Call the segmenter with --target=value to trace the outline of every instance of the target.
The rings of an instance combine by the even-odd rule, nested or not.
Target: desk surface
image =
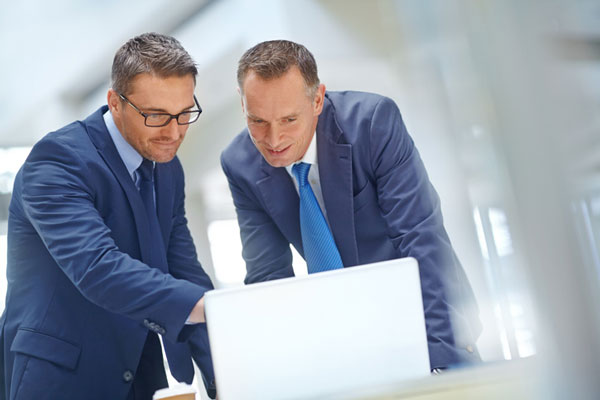
[[[447,371],[443,374],[405,382],[396,385],[365,390],[361,393],[348,393],[335,398],[337,399],[386,400],[399,399],[422,400],[473,400],[477,399],[496,400],[502,400],[535,399],[542,398],[540,380],[537,373],[536,360],[532,359],[518,360],[489,364],[485,364],[475,367]]]

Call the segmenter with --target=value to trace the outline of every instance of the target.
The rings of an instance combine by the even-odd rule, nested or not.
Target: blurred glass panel
[[[30,151],[32,147],[10,147],[6,148],[0,148],[0,313],[4,310],[5,298],[7,286],[6,277],[7,249],[6,239],[7,229],[8,209],[12,192],[15,177]]]
[[[0,148],[0,193],[8,193],[12,192],[14,180],[16,174],[25,160],[31,149],[31,147],[11,147],[7,148]]]
[[[240,237],[239,227],[236,219],[229,219],[225,220],[217,220],[210,222],[207,228],[211,254],[216,278],[215,287],[223,287],[243,285],[243,282],[246,275],[245,263],[242,256],[242,247]],[[307,275],[307,269],[305,261],[297,252],[293,246],[290,246],[292,251],[294,272],[296,276]]]
[[[582,253],[592,269],[591,274],[595,276],[600,282],[600,194],[593,193],[573,202],[573,212],[577,225],[577,229],[578,237]]]
[[[501,209],[495,208],[489,208],[489,216],[494,243],[499,257],[507,256],[513,253],[512,242],[511,236],[509,231],[507,219],[505,214]]]
[[[7,288],[6,275],[7,248],[6,238],[7,239],[6,234],[0,234],[0,315],[4,309],[5,303],[5,297]]]
[[[207,228],[211,254],[217,282],[215,282],[216,286],[223,287],[242,284],[246,273],[245,268],[245,264],[241,255],[242,249],[238,225],[235,219],[211,221]]]

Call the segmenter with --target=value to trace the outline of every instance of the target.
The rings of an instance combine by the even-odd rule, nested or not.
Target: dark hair
[[[298,67],[304,79],[308,94],[312,96],[316,91],[320,83],[317,71],[317,66],[314,57],[303,45],[285,40],[274,40],[262,42],[256,45],[245,52],[240,59],[238,65],[237,77],[239,88],[243,93],[243,84],[248,72],[253,71],[264,80],[268,80],[280,77],[288,71],[293,66]]]
[[[127,95],[131,81],[140,73],[150,73],[163,77],[192,75],[195,81],[198,71],[194,61],[178,40],[170,36],[154,33],[145,33],[129,40],[116,52],[112,67],[112,88],[118,93]]]

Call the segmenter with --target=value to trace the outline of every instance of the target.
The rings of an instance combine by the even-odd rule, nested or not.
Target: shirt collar
[[[315,139],[316,137],[316,131],[312,136],[310,143],[307,150],[302,158],[298,161],[286,167],[286,171],[287,170],[289,174],[293,176],[292,169],[293,165],[302,162],[307,163],[313,165],[317,165],[317,143]]]
[[[125,165],[130,176],[135,180],[135,176],[134,173],[141,164],[144,158],[126,141],[117,127],[109,109],[103,116],[106,126],[120,156]]]

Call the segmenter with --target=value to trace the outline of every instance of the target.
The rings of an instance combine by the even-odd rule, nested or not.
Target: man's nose
[[[173,140],[179,137],[180,135],[180,130],[181,126],[177,123],[177,121],[174,117],[167,125],[163,127],[163,135],[168,137]]]
[[[283,141],[281,140],[282,136],[281,130],[274,124],[272,124],[269,130],[267,137],[270,147],[276,150],[281,143]]]

